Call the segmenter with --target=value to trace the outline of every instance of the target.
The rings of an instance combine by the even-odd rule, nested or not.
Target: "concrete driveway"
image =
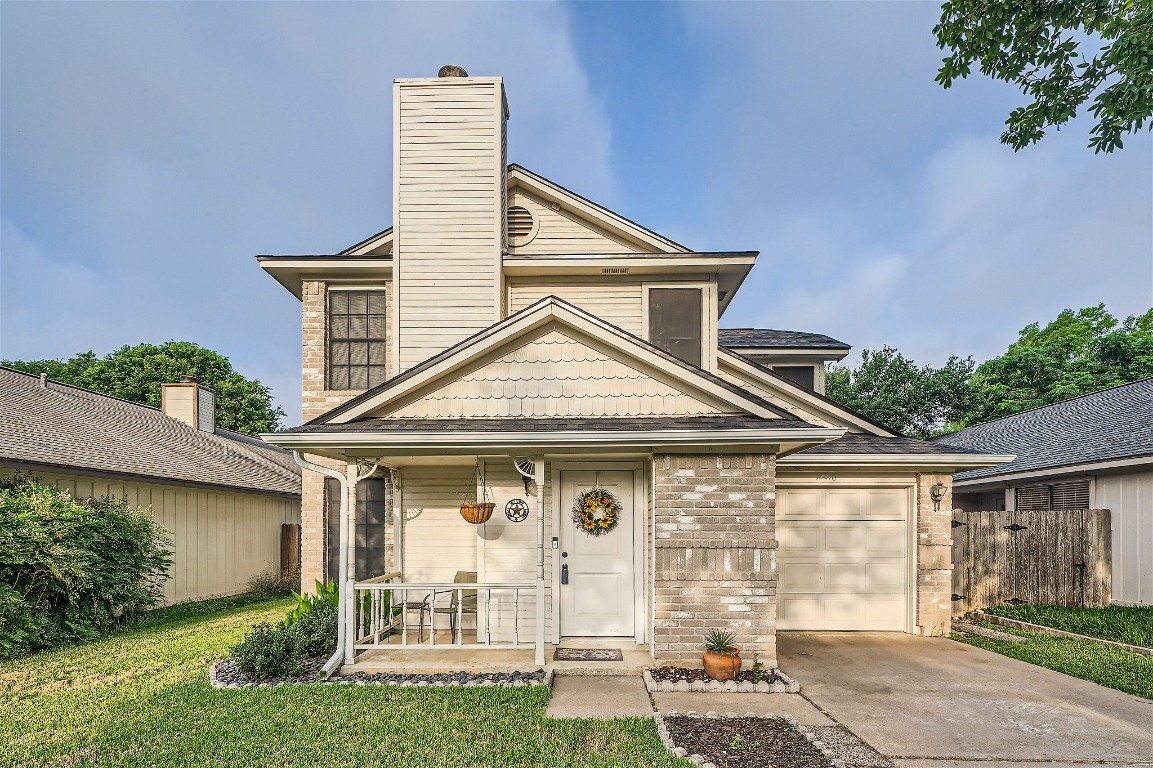
[[[1090,764],[1153,765],[1153,703],[1121,692],[946,639],[883,633],[815,633],[783,632],[778,635],[778,658],[781,669],[802,683],[801,694],[898,765],[908,768],[936,768],[973,763],[975,768],[992,768],[1051,760],[1052,767]]]

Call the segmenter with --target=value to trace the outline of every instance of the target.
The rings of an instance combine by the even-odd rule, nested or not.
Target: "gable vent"
[[[531,241],[536,234],[537,224],[531,212],[522,206],[511,206],[507,212],[507,225],[510,244],[514,246],[524,245]]]

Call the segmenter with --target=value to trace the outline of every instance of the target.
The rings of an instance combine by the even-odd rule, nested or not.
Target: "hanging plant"
[[[597,536],[612,530],[617,526],[621,512],[621,504],[610,491],[597,487],[577,495],[573,507],[573,520],[577,527],[590,535]]]
[[[484,524],[491,518],[495,505],[485,483],[483,471],[480,460],[477,459],[473,477],[462,498],[460,506],[460,514],[466,522],[476,525]]]

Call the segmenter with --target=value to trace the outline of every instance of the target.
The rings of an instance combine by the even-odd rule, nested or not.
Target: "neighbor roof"
[[[217,488],[300,496],[301,474],[290,453],[247,436],[219,428],[212,434],[197,430],[153,408],[50,380],[43,389],[39,377],[0,366],[0,466],[50,468],[64,473],[75,470],[135,477],[156,482],[200,485]]]
[[[958,481],[1104,461],[1117,460],[1153,455],[1153,377],[1104,390],[992,421],[935,438],[935,443],[977,450],[1016,454],[1016,460],[1000,466],[958,473],[954,478]]]
[[[718,329],[718,339],[721,346],[736,349],[746,348],[817,349],[851,349],[850,345],[822,334],[784,330],[749,328]]]

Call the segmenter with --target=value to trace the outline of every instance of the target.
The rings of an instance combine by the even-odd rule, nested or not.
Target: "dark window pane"
[[[368,292],[369,302],[368,312],[382,316],[386,314],[386,296],[384,291],[373,291]]]
[[[649,340],[655,346],[687,362],[700,367],[702,360],[703,290],[698,288],[655,288],[649,290]]]
[[[814,368],[811,366],[774,366],[773,370],[781,376],[793,382],[811,390],[814,389]]]
[[[366,292],[349,292],[349,313],[353,315],[363,315],[367,313],[367,297]]]
[[[329,329],[330,339],[341,340],[349,338],[349,321],[347,316],[336,316],[331,319]]]
[[[334,291],[329,293],[329,297],[330,311],[334,314],[347,314],[348,310],[348,296],[347,292],[341,291]]]
[[[363,366],[352,366],[349,370],[349,382],[348,389],[355,390],[363,390],[368,388],[367,367]]]
[[[387,380],[386,373],[384,366],[369,366],[369,387],[373,387]]]
[[[349,317],[349,338],[356,339],[363,339],[368,337],[367,328],[367,318],[364,316],[353,315]]]
[[[386,318],[382,315],[372,315],[368,317],[368,337],[375,339],[384,339],[386,331]]]
[[[330,379],[329,388],[333,390],[349,390],[349,368],[344,366],[330,368]]]
[[[364,342],[349,343],[349,361],[350,365],[359,366],[364,366],[368,364],[368,344]]]
[[[349,365],[349,344],[346,342],[333,342],[331,346],[331,356],[330,361],[332,365],[337,366]]]
[[[386,364],[385,339],[387,332],[385,309],[385,295],[383,291],[334,291],[329,292],[328,331],[328,388],[335,390],[364,389],[386,380],[382,371],[370,370],[370,366],[383,368]]]

